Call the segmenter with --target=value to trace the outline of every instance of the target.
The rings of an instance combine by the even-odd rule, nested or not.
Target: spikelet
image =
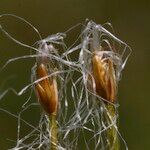
[[[39,99],[39,101],[43,108],[49,115],[53,114],[55,115],[57,114],[58,98],[58,94],[56,78],[54,77],[50,77],[50,79],[48,78],[44,79],[38,83],[36,85],[36,89]],[[46,66],[47,65],[41,64],[37,66],[37,74],[38,78],[42,78],[48,76],[48,72]]]
[[[92,68],[93,76],[95,81],[96,87],[96,93],[103,98],[113,103],[115,102],[116,98],[117,89],[116,82],[115,72],[113,64],[113,61],[109,58],[103,54],[99,55],[98,52],[94,52],[93,56],[92,57]]]

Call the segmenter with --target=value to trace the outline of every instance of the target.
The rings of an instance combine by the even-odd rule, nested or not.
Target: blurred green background
[[[102,24],[108,22],[112,23],[117,36],[131,46],[133,50],[122,76],[122,79],[119,85],[119,93],[118,97],[120,105],[119,109],[120,119],[120,125],[119,127],[122,134],[127,143],[130,150],[150,150],[150,97],[149,93],[150,61],[150,6],[150,0],[80,0],[10,0],[0,0],[0,13],[11,13],[23,17],[38,28],[42,36],[45,37],[51,34],[64,31],[70,27],[80,22],[82,22],[87,18],[91,19],[98,23]],[[9,87],[14,87],[19,91],[24,85],[30,82],[30,78],[31,68],[34,63],[34,59],[30,60],[28,59],[15,62],[10,64],[4,71],[0,73],[0,92]],[[1,111],[0,112],[0,150],[5,150],[14,145],[14,142],[8,139],[15,140],[17,135],[17,123],[16,119]],[[1,22],[4,26],[15,38],[28,44],[33,44],[38,38],[33,30],[21,23],[9,17],[9,19],[1,20]],[[0,67],[2,67],[6,61],[10,58],[28,54],[30,53],[29,49],[21,47],[9,39],[0,31]],[[20,106],[24,103],[27,96],[17,97],[11,92],[0,101],[0,107],[8,110],[16,114],[21,110]],[[38,121],[38,109],[36,108],[23,115],[25,118],[34,124],[36,124],[35,117]],[[24,135],[28,127],[24,127]]]

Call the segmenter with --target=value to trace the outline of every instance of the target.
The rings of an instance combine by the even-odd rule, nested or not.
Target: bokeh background
[[[120,119],[120,123],[119,127],[122,134],[127,143],[130,150],[150,150],[150,91],[149,83],[150,74],[150,6],[150,0],[73,0],[0,0],[0,14],[7,13],[15,14],[24,18],[37,27],[43,37],[59,32],[63,32],[70,27],[80,22],[83,22],[87,18],[91,19],[98,23],[103,24],[109,21],[113,26],[115,31],[115,35],[130,45],[133,51],[128,61],[125,69],[123,72],[122,78],[119,84],[119,93],[118,97],[120,106],[119,109]],[[26,84],[30,82],[31,67],[34,65],[34,59],[30,60],[23,60],[12,63],[4,70],[0,74],[0,92],[2,92],[9,87],[14,87],[18,91]],[[12,147],[15,143],[11,140],[16,140],[17,134],[17,120],[8,114],[0,110],[0,150],[5,150]],[[28,44],[32,44],[39,39],[38,38],[34,31],[22,23],[14,19],[8,17],[5,19],[0,19],[0,24],[3,24],[4,26],[15,38]],[[2,67],[7,60],[13,57],[24,55],[28,55],[31,51],[29,49],[21,47],[8,38],[0,31],[0,67]],[[25,102],[27,95],[20,97],[15,96],[11,91],[4,98],[0,100],[0,108],[6,109],[15,114],[19,113],[21,109],[21,105]],[[39,118],[38,113],[39,110],[35,108],[25,113],[23,117],[34,124],[36,124],[35,120]],[[25,125],[21,135],[23,135],[29,130]]]

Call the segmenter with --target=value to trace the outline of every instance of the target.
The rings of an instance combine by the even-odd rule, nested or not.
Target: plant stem
[[[58,131],[57,128],[56,115],[52,114],[51,114],[49,118],[50,120],[50,150],[57,150],[58,139],[57,138]]]
[[[117,126],[117,119],[115,123],[112,127],[111,126],[107,133],[108,139],[110,143],[108,144],[110,144],[109,147],[110,150],[119,150],[120,145],[119,147],[119,141],[116,127],[114,126]],[[114,120],[116,113],[115,109],[113,105],[107,104],[107,108],[109,112],[111,118],[114,122]]]

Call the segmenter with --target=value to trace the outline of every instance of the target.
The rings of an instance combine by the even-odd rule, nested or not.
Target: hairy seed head
[[[44,79],[43,80],[37,83],[35,87],[39,98],[39,101],[43,108],[48,114],[52,114],[56,115],[57,114],[58,100],[58,92],[56,79],[55,77],[52,77]],[[37,73],[38,79],[48,76],[48,72],[46,66],[43,64],[41,64],[37,66]]]

